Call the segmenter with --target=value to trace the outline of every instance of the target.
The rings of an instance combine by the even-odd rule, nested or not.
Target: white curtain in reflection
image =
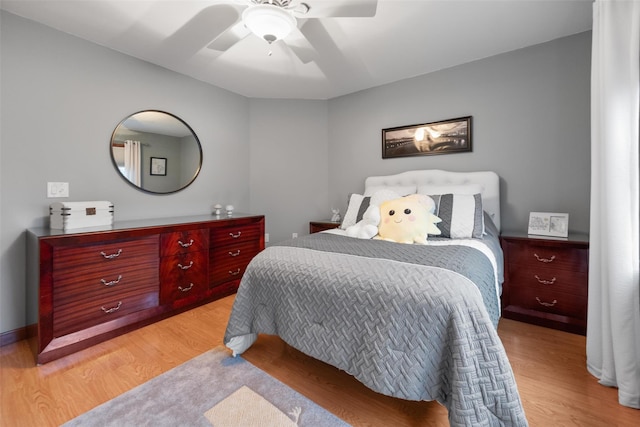
[[[126,178],[132,183],[138,186],[141,185],[141,144],[139,141],[127,140],[124,143],[124,169]]]
[[[596,0],[593,9],[591,100],[591,206],[587,350],[587,369],[604,385],[618,388],[619,404],[640,409],[640,271],[639,188],[640,40],[640,1]]]

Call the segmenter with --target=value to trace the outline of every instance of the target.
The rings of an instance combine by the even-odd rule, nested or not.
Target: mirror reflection
[[[122,120],[111,136],[111,153],[113,162],[120,175],[132,185],[146,192],[164,194],[176,192],[183,189],[192,183],[199,173],[202,162],[202,151],[200,143],[194,131],[181,119],[170,113],[154,110],[148,110],[135,113]]]

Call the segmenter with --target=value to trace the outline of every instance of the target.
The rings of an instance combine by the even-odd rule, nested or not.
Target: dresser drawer
[[[158,291],[157,268],[155,274],[155,281],[148,279],[130,283],[126,285],[101,288],[99,291],[89,292],[65,292],[59,296],[54,290],[53,333],[54,337],[58,337],[109,321],[138,311],[158,306]]]
[[[218,248],[224,246],[242,244],[250,242],[256,244],[260,241],[262,232],[260,224],[256,223],[254,224],[250,224],[234,226],[220,227],[212,228],[210,236],[212,248]]]
[[[588,249],[569,247],[553,246],[538,244],[534,242],[522,243],[516,244],[509,242],[507,250],[509,264],[513,264],[551,268],[555,270],[567,270],[575,272],[587,272],[588,268]]]
[[[587,296],[588,291],[587,286],[588,274],[585,272],[574,272],[566,270],[554,269],[545,267],[539,268],[522,267],[518,265],[508,265],[509,286],[513,288],[520,288],[545,289],[574,295]]]
[[[153,235],[148,237],[95,244],[71,246],[61,246],[54,249],[54,262],[53,267],[54,281],[58,274],[65,274],[70,271],[79,274],[85,271],[97,270],[102,271],[115,271],[119,269],[152,261],[158,257],[159,235]]]
[[[110,262],[99,261],[92,269],[90,264],[82,264],[76,267],[69,267],[64,269],[56,268],[53,273],[54,293],[65,292],[76,292],[82,295],[90,287],[96,285],[100,287],[109,286],[121,287],[125,284],[144,279],[149,277],[149,273],[158,269],[159,263],[157,256],[147,255],[141,255],[138,257],[121,258]]]
[[[208,268],[209,258],[207,250],[206,251],[194,252],[162,258],[160,268],[160,303],[165,304],[170,303],[182,298],[191,297],[203,294],[208,288]]]
[[[63,304],[71,297],[79,301],[99,298],[107,292],[113,292],[117,293],[128,288],[142,285],[158,286],[158,257],[143,263],[129,265],[122,267],[91,270],[79,274],[74,270],[68,269],[56,273],[54,277],[53,302],[54,309]]]
[[[191,252],[207,250],[209,246],[209,229],[196,229],[194,230],[190,230],[167,233],[163,233],[161,237],[161,255],[162,257]]]
[[[210,280],[210,286],[213,287],[230,280],[240,279],[250,261],[261,249],[259,243],[255,240],[233,245],[215,249],[210,252],[210,265],[211,269]]]

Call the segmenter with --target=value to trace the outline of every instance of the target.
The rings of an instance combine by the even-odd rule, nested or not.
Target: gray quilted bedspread
[[[312,249],[321,251],[348,254],[376,258],[382,258],[410,263],[443,268],[460,273],[472,281],[481,293],[486,308],[494,326],[497,327],[500,316],[500,303],[496,289],[496,276],[490,259],[478,249],[460,244],[452,244],[441,246],[402,244],[379,240],[358,239],[333,234],[319,233],[279,243],[282,245]],[[456,242],[449,239],[442,239],[434,238],[430,242]],[[496,254],[494,248],[488,247],[495,257],[502,256],[501,252]]]
[[[445,263],[461,265],[462,272],[387,257],[377,258],[364,254],[354,254],[352,249],[326,251],[323,245],[351,245],[355,239],[321,233],[295,242],[298,247],[271,246],[253,258],[243,277],[228,324],[224,340],[228,347],[235,337],[254,337],[259,333],[278,335],[287,343],[303,352],[349,373],[371,389],[386,395],[411,400],[435,400],[447,407],[451,426],[527,426],[526,420],[511,367],[479,289],[469,278],[475,276],[464,261],[448,261],[448,256],[434,256]],[[365,242],[379,247],[394,245],[402,250],[420,245],[404,245],[372,240],[358,240],[358,246]],[[460,251],[474,257],[478,255],[473,251]]]

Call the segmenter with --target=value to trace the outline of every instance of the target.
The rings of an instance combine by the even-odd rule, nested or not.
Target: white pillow
[[[478,193],[482,193],[484,189],[482,185],[478,184],[425,184],[417,187],[417,193],[420,194],[432,195],[451,194],[473,195]]]
[[[396,186],[388,186],[383,185],[379,186],[370,186],[365,189],[364,196],[370,196],[379,191],[385,190],[392,191],[396,193],[401,197],[411,194],[415,194],[417,189],[416,185]]]

